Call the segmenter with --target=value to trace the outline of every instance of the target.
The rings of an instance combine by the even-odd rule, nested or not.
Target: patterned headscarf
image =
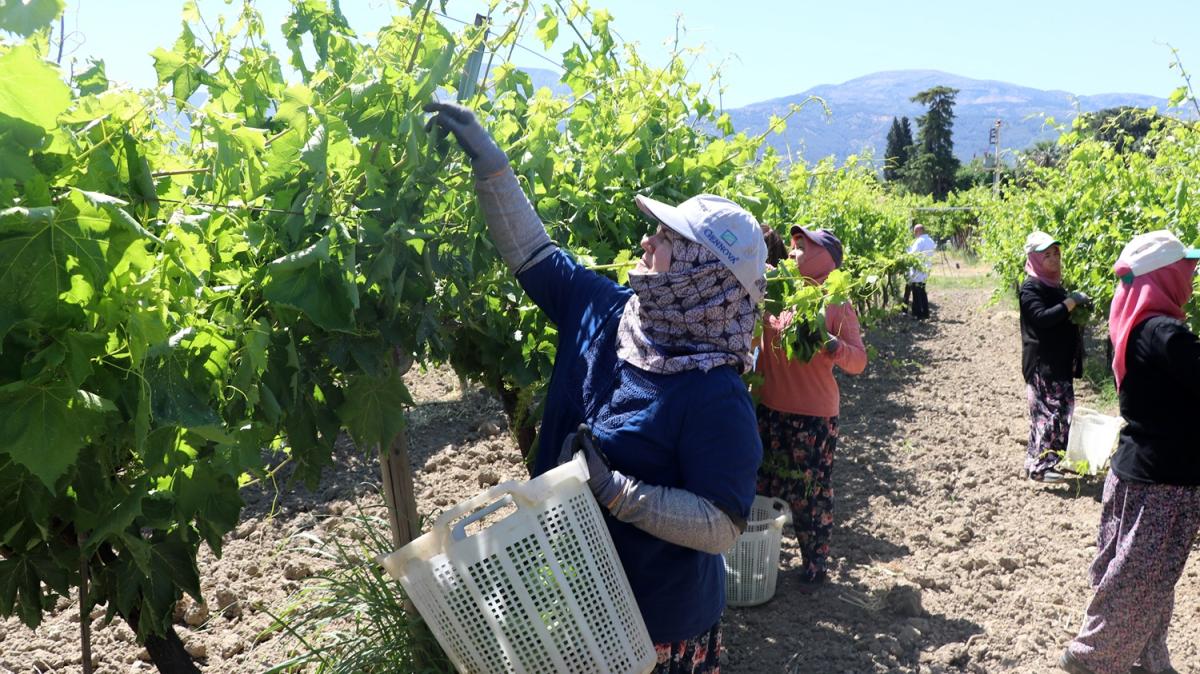
[[[706,371],[728,363],[746,372],[751,366],[750,350],[753,332],[758,316],[758,309],[736,277],[709,249],[670,230],[663,230],[672,247],[671,267],[666,273],[630,272],[629,283],[635,294],[624,307],[618,330],[618,358],[648,372],[672,374],[691,369]]]

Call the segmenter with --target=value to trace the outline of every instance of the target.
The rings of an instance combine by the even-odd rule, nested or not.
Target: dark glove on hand
[[[607,509],[620,493],[628,479],[619,472],[612,470],[604,453],[597,447],[595,439],[586,424],[581,424],[577,432],[570,434],[565,438],[558,462],[560,465],[570,460],[578,452],[582,452],[586,461],[589,473],[588,485],[601,505]]]
[[[453,103],[430,102],[423,107],[424,111],[435,113],[426,126],[428,132],[436,125],[439,129],[452,133],[458,143],[470,159],[476,176],[483,177],[490,176],[507,168],[509,164],[507,156],[496,144],[490,135],[479,123],[471,109]]]
[[[824,347],[827,354],[831,356],[836,356],[841,346],[841,342],[837,337],[830,335]]]
[[[1068,296],[1080,307],[1089,307],[1092,303],[1092,299],[1084,293],[1080,291],[1074,291]]]

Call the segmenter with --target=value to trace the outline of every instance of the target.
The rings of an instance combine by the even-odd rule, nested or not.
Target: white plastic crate
[[[458,671],[473,674],[558,674],[563,672],[599,674],[645,674],[655,665],[655,651],[597,503],[588,488],[586,464],[581,456],[526,482],[505,482],[448,510],[435,521],[432,530],[380,560],[390,575],[398,579]],[[493,524],[480,521],[510,504],[516,511]],[[473,534],[466,532],[471,524],[485,528]]]
[[[1067,465],[1073,466],[1086,461],[1088,475],[1095,475],[1106,466],[1118,443],[1120,432],[1125,423],[1123,417],[1107,415],[1086,407],[1076,407],[1073,412],[1065,459]]]
[[[726,577],[726,601],[729,606],[742,607],[762,604],[773,598],[776,588],[783,527],[792,520],[791,509],[786,501],[759,495],[755,496],[746,528],[732,549],[724,554]]]

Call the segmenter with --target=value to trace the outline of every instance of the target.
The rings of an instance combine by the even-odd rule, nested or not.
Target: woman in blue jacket
[[[750,367],[750,346],[764,287],[765,245],[755,218],[729,200],[702,194],[673,207],[638,195],[636,204],[659,228],[642,240],[643,255],[625,287],[586,269],[553,242],[518,183],[506,157],[467,107],[433,102],[425,110],[436,113],[430,122],[453,134],[472,162],[481,209],[496,249],[531,299],[544,311],[558,330],[557,354],[547,394],[534,475],[550,469],[576,445],[586,448],[591,488],[605,512],[609,529],[659,657],[655,673],[718,673],[724,593],[724,567],[720,553],[731,548],[744,526],[754,495],[756,474],[762,455],[754,409],[739,374]],[[576,433],[586,433],[595,442],[574,442]]]

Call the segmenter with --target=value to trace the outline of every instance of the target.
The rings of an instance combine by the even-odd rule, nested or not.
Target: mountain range
[[[1041,140],[1055,140],[1060,132],[1047,122],[1066,125],[1081,112],[1092,112],[1115,106],[1167,107],[1166,99],[1141,94],[1119,93],[1079,96],[1063,91],[1038,89],[992,80],[979,80],[934,70],[882,71],[834,85],[819,85],[795,95],[763,101],[728,111],[737,130],[753,134],[766,130],[771,115],[785,116],[791,104],[798,104],[813,96],[822,98],[830,109],[828,117],[818,103],[809,103],[789,119],[785,133],[769,136],[768,142],[786,156],[789,148],[810,161],[833,155],[840,160],[869,148],[879,160],[882,156],[893,117],[908,116],[916,137],[916,118],[924,113],[924,107],[910,100],[915,93],[940,85],[957,89],[953,135],[956,156],[964,162],[990,151],[989,130],[998,118],[1002,122],[1000,138],[1002,150],[1026,148]]]
[[[784,117],[792,104],[799,104],[813,96],[823,99],[829,110],[828,116],[820,104],[812,101],[788,119],[786,131],[768,136],[766,141],[786,156],[801,157],[810,162],[832,155],[840,162],[850,155],[869,151],[881,162],[893,117],[908,116],[916,137],[916,118],[924,113],[924,106],[910,101],[914,94],[938,85],[957,88],[953,134],[956,155],[964,162],[990,151],[989,130],[997,119],[1002,120],[1001,133],[1002,157],[1012,150],[1024,149],[1041,140],[1055,140],[1060,133],[1049,121],[1059,125],[1069,124],[1080,112],[1092,112],[1111,107],[1126,106],[1167,108],[1167,99],[1135,93],[1077,95],[1064,91],[1039,89],[993,80],[980,80],[935,70],[903,70],[872,73],[840,84],[819,85],[796,94],[726,110],[736,130],[754,134],[765,131],[772,115]],[[549,86],[559,95],[571,94],[552,71],[526,68],[536,86]]]

